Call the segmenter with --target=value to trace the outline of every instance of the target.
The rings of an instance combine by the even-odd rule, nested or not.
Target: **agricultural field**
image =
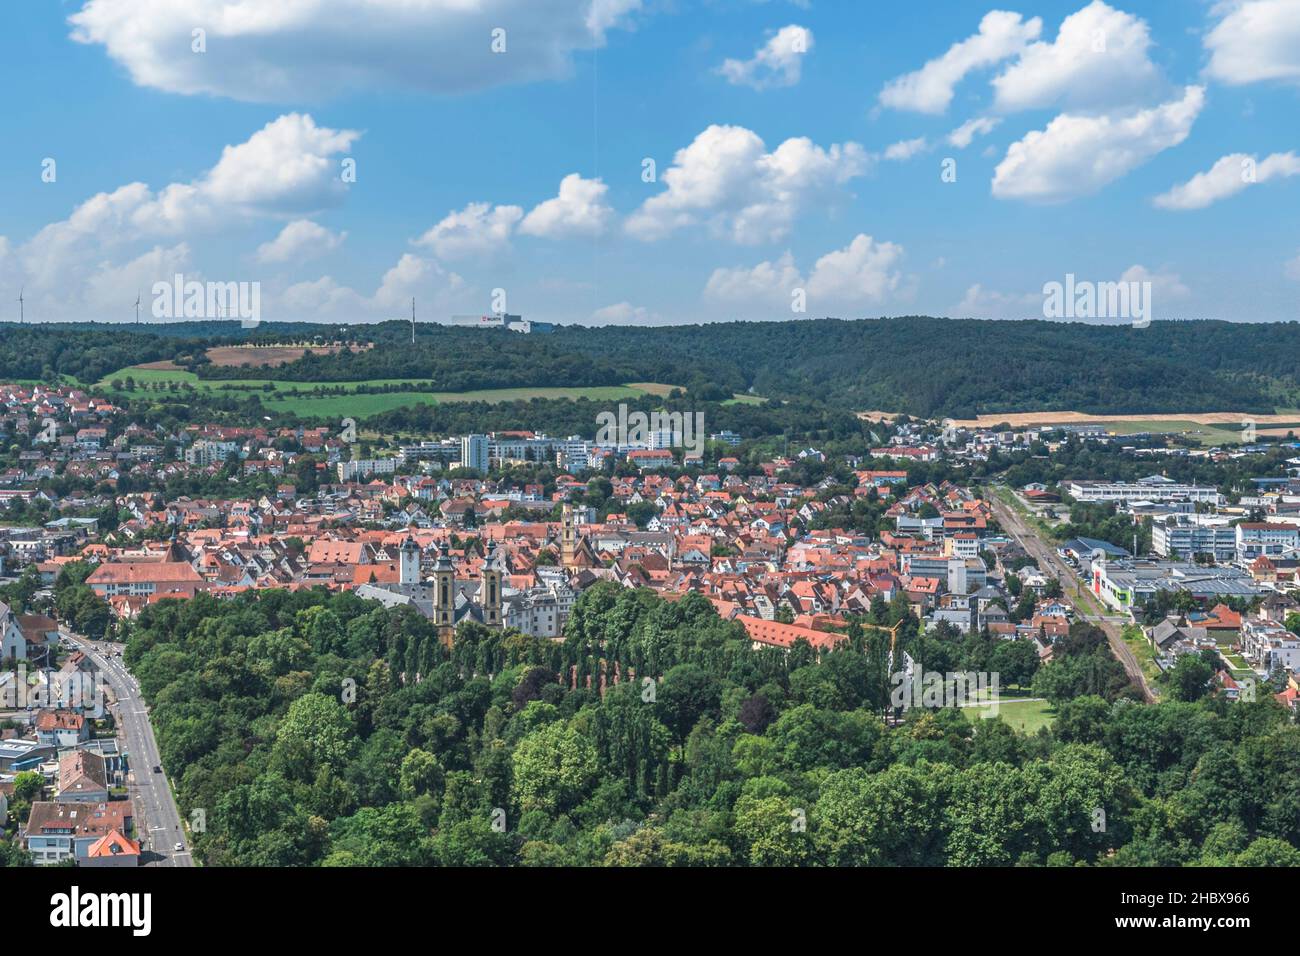
[[[970,428],[987,428],[1005,422],[1014,427],[1055,424],[1100,424],[1114,435],[1127,435],[1143,433],[1177,433],[1208,446],[1240,443],[1243,439],[1243,425],[1248,420],[1254,422],[1257,435],[1285,436],[1290,431],[1300,432],[1300,409],[1277,409],[1274,414],[1252,414],[1232,412],[1113,415],[1095,415],[1073,411],[987,414],[968,420],[956,420],[953,424]]]
[[[379,393],[357,392],[358,387],[421,384],[407,379],[327,383],[324,387],[331,391],[342,389],[346,394],[310,394],[317,386],[313,383],[279,380],[205,380],[183,369],[150,367],[129,367],[107,376],[94,387],[115,394],[131,394],[114,388],[113,383],[131,378],[137,386],[176,385],[237,396],[256,394],[270,411],[281,411],[303,416],[337,417],[343,415],[361,418],[404,406],[450,402],[481,401],[490,403],[538,398],[584,398],[595,401],[616,401],[635,398],[647,394],[665,395],[675,386],[659,383],[638,383],[616,386],[568,387],[533,387],[488,389],[459,392],[427,392],[408,390]]]

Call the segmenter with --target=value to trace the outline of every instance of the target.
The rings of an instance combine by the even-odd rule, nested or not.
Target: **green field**
[[[766,403],[767,399],[761,396],[751,394],[735,393],[731,399],[724,400],[721,404],[726,405],[744,404],[749,405],[760,405]]]
[[[650,394],[666,395],[674,386],[657,383],[639,383],[617,386],[571,387],[532,387],[488,389],[459,392],[426,392],[406,390],[381,393],[356,393],[357,387],[423,384],[407,379],[377,380],[361,382],[308,383],[283,380],[204,380],[189,371],[127,368],[105,377],[95,387],[113,394],[146,396],[167,394],[138,388],[133,392],[112,389],[111,382],[131,377],[138,386],[173,383],[236,397],[252,394],[258,396],[269,411],[287,412],[306,417],[312,416],[331,417],[349,416],[363,418],[399,407],[450,402],[482,401],[491,403],[539,398],[552,399],[586,399],[594,401],[619,401]],[[318,384],[330,389],[345,389],[349,394],[309,395]]]
[[[993,716],[1000,717],[1018,732],[1028,735],[1036,734],[1040,727],[1051,727],[1056,714],[1049,701],[1043,700],[1003,700],[994,705],[962,708],[962,712],[972,721]]]

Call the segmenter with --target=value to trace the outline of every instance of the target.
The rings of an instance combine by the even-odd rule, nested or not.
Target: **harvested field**
[[[1253,420],[1257,426],[1284,425],[1295,422],[1300,415],[1295,412],[1276,414],[1255,414],[1239,412],[1134,413],[1130,414],[1102,415],[1070,411],[1054,412],[1000,413],[981,415],[974,419],[954,420],[954,425],[975,428],[987,428],[1004,422],[1014,427],[1053,424],[1086,424],[1188,422],[1205,425],[1225,424],[1240,427],[1244,420]]]
[[[300,346],[269,345],[265,346],[226,346],[209,349],[206,355],[214,366],[236,367],[247,365],[254,367],[275,367],[285,365],[297,360],[309,353],[320,355],[336,354],[347,349],[355,352],[367,347],[356,345]],[[152,364],[146,367],[159,367],[176,368],[168,362],[165,366]]]

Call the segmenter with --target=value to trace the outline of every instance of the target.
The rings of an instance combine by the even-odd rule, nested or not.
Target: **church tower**
[[[420,583],[420,548],[409,534],[400,546],[399,581],[400,585],[416,585]]]
[[[501,593],[502,575],[501,561],[496,552],[495,542],[489,542],[482,569],[479,599],[482,609],[484,623],[490,627],[502,627],[502,597]]]
[[[561,562],[564,568],[573,568],[576,563],[578,540],[576,524],[571,503],[565,502],[562,506],[561,533]]]
[[[445,541],[439,546],[438,556],[434,566],[434,596],[433,605],[434,611],[433,622],[443,643],[450,647],[454,633],[454,590],[454,566],[450,558],[448,547]]]

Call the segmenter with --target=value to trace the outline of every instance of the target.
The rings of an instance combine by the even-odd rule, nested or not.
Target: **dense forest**
[[[1055,727],[1024,737],[1000,719],[971,719],[957,709],[911,709],[895,727],[888,723],[887,636],[855,624],[835,651],[754,649],[739,624],[723,621],[698,594],[672,601],[602,583],[583,593],[559,643],[463,625],[451,652],[438,643],[427,620],[408,609],[387,610],[349,594],[262,592],[219,604],[209,597],[151,605],[133,625],[125,657],[148,699],[167,771],[173,778],[185,816],[204,809],[207,831],[193,836],[196,852],[208,865],[1068,865],[1297,864],[1300,855],[1300,731],[1273,700],[1230,704],[1195,693],[1143,706],[1096,629],[1078,624],[1046,666],[1019,644],[941,630],[920,638],[904,604],[872,607],[877,623],[904,620],[900,645],[927,669],[998,669],[1056,705]]]
[[[912,316],[853,321],[823,320],[651,327],[560,327],[553,333],[527,335],[421,323],[413,346],[408,322],[345,327],[266,323],[251,332],[223,322],[156,325],[0,326],[0,378],[39,378],[61,373],[87,383],[137,362],[170,359],[208,379],[287,379],[311,383],[420,378],[448,391],[507,386],[587,386],[658,381],[681,386],[698,397],[712,400],[750,391],[769,398],[814,400],[848,410],[881,408],[915,415],[964,417],[982,413],[1074,409],[1097,413],[1212,411],[1266,412],[1300,403],[1300,323],[1155,322],[1146,328],[1038,321],[975,321]],[[333,337],[373,342],[376,348],[332,355],[311,355],[281,368],[213,366],[202,354],[207,347],[238,341],[259,342],[327,340]]]

